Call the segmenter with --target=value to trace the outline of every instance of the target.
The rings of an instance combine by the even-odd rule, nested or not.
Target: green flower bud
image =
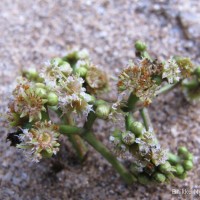
[[[48,105],[52,106],[56,106],[58,103],[58,97],[55,93],[51,92],[50,92],[47,97],[48,103]]]
[[[100,105],[105,104],[107,103],[103,100],[99,100],[95,101],[95,106],[99,106]]]
[[[38,96],[42,98],[46,98],[47,96],[47,91],[43,88],[37,88],[36,87],[35,92]]]
[[[22,72],[23,76],[24,76],[28,79],[30,80],[34,80],[38,78],[38,74],[36,70],[37,69],[31,68]]]
[[[160,164],[159,166],[159,170],[163,173],[165,174],[166,173],[170,172],[172,167],[170,163],[166,161],[164,164]]]
[[[125,131],[127,132],[123,132],[122,135],[122,140],[124,144],[128,145],[132,145],[135,141],[135,135],[129,131]]]
[[[53,65],[58,66],[62,64],[63,62],[64,61],[60,58],[58,57],[53,59],[49,62]]]
[[[184,170],[183,166],[180,164],[178,164],[175,166],[176,174],[179,175],[183,174]]]
[[[180,162],[180,158],[176,155],[172,153],[168,153],[168,161],[171,163],[169,164],[175,165],[173,164],[178,164]]]
[[[75,73],[79,75],[79,76],[84,78],[85,77],[87,73],[87,69],[84,67],[79,67],[75,69]]]
[[[150,179],[147,175],[143,174],[138,174],[138,182],[141,184],[146,185],[150,183]]]
[[[139,40],[135,42],[135,48],[136,50],[142,52],[140,51],[145,51],[147,47],[145,43]]]
[[[178,176],[178,178],[183,180],[187,177],[187,173],[185,172],[182,173],[182,174]]]
[[[130,131],[136,135],[136,137],[140,137],[143,133],[144,131],[144,127],[142,123],[140,122],[133,122],[130,126]]]
[[[98,105],[95,111],[97,117],[101,119],[107,119],[110,113],[110,109],[111,109],[110,105],[106,104],[100,104],[102,105]]]
[[[188,152],[186,156],[185,155],[185,159],[189,160],[193,162],[193,154]]]
[[[188,154],[188,149],[186,147],[182,146],[178,148],[178,155],[183,155],[184,156]]]
[[[192,169],[193,168],[193,164],[191,160],[186,160],[183,162],[183,166],[186,171],[188,171]]]
[[[166,179],[165,175],[161,173],[156,173],[154,174],[154,178],[157,182],[161,183],[164,183]]]

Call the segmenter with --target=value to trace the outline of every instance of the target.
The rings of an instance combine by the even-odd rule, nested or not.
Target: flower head
[[[37,162],[43,157],[50,157],[58,152],[60,144],[57,142],[59,134],[57,126],[52,124],[49,120],[49,122],[45,121],[46,122],[39,122],[35,123],[34,127],[29,130],[27,129],[23,129],[23,134],[20,134],[19,138],[20,136],[21,143],[17,145],[18,148],[23,149],[26,153],[26,154],[29,158],[30,156],[33,161]]]
[[[70,76],[64,80],[61,80],[59,83],[57,90],[55,91],[58,95],[59,99],[59,105],[64,113],[68,112],[72,112],[80,114],[82,114],[82,113],[86,115],[92,110],[92,105],[89,105],[90,97],[89,99],[87,93],[85,93],[85,89],[82,85],[84,82],[82,78],[75,76]]]
[[[8,114],[10,117],[11,120],[13,116],[19,115],[21,117],[19,118],[28,117],[30,122],[34,120],[39,120],[43,117],[42,116],[41,112],[46,110],[44,106],[44,104],[48,101],[44,99],[43,99],[40,94],[37,93],[36,89],[34,84],[25,79],[22,79],[22,82],[19,84],[17,86],[14,90],[12,99],[9,105],[9,110]]]
[[[178,65],[177,65],[176,61],[172,58],[170,58],[164,66],[163,71],[162,78],[167,78],[167,79],[169,83],[173,83],[179,81],[181,77],[181,72]]]
[[[50,61],[46,62],[44,67],[41,69],[40,76],[43,78],[46,85],[51,88],[56,88],[57,84],[57,82],[61,79],[63,79],[63,77],[67,77],[68,76],[72,73],[72,69],[69,63],[64,61],[60,58],[55,58]]]
[[[119,77],[119,80],[117,85],[120,92],[125,91],[129,91],[135,93],[136,96],[140,98],[140,100],[147,104],[151,102],[151,100],[155,95],[156,90],[158,90],[159,86],[155,80],[155,76],[160,76],[162,72],[163,65],[162,64],[157,62],[157,60],[153,61],[153,62],[146,58],[145,58],[140,61],[140,62],[138,66],[131,62],[129,64],[127,68],[123,70]]]

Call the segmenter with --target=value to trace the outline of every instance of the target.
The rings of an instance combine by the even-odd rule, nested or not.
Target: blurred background
[[[196,63],[200,63],[200,4],[198,0],[119,0],[100,0],[96,1],[88,0],[2,0],[0,4],[0,112],[4,111],[8,101],[8,97],[13,87],[15,77],[19,74],[20,70],[31,67],[41,67],[44,62],[55,56],[63,56],[68,48],[77,47],[88,49],[94,63],[106,69],[110,74],[117,75],[128,61],[135,58],[134,49],[134,42],[139,38],[148,44],[151,55],[161,59],[176,55],[188,56]],[[161,144],[173,150],[180,144],[186,145],[195,155],[195,169],[189,173],[189,177],[184,181],[175,181],[168,185],[156,187],[143,186],[139,185],[126,186],[104,159],[90,148],[90,154],[86,162],[82,165],[75,161],[75,156],[68,142],[63,147],[64,156],[51,160],[45,160],[38,164],[28,162],[21,153],[14,148],[9,147],[9,143],[6,143],[6,130],[0,126],[0,199],[44,200],[59,199],[110,200],[121,199],[176,199],[181,198],[192,199],[192,194],[180,197],[172,194],[172,189],[192,188],[196,187],[200,189],[200,163],[199,159],[200,151],[200,106],[194,106],[187,103],[178,89],[164,97],[160,97],[149,107]],[[97,121],[96,128],[100,138],[109,148],[109,126]],[[58,167],[55,163],[61,163]]]

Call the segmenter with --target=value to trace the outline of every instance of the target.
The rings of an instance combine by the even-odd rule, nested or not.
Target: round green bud
[[[48,105],[52,106],[56,106],[58,103],[58,97],[55,93],[51,92],[50,92],[47,97],[48,103]]]
[[[176,173],[178,175],[180,175],[184,173],[184,169],[182,165],[181,164],[177,164],[175,167]]]
[[[195,69],[194,73],[200,78],[200,66],[199,66]]]
[[[150,183],[150,179],[147,175],[143,174],[138,174],[138,182],[141,184],[146,185]]]
[[[139,40],[135,42],[135,49],[138,51],[145,51],[147,47],[145,43]]]
[[[97,117],[101,119],[107,119],[110,113],[110,109],[111,109],[110,105],[106,104],[101,104],[99,105],[98,105],[95,111]]]
[[[192,169],[193,167],[193,162],[190,160],[186,160],[183,162],[183,166],[186,171],[188,171]]]
[[[173,164],[178,164],[180,162],[180,158],[176,155],[172,153],[168,153],[168,161],[171,163],[169,164],[175,165]]]
[[[156,173],[154,174],[154,178],[157,182],[161,183],[164,183],[166,179],[165,175],[161,173]]]
[[[186,147],[182,146],[178,148],[178,155],[185,156],[188,154],[188,149]]]
[[[47,91],[43,88],[37,88],[36,87],[35,92],[38,96],[42,98],[46,98],[47,96]]]
[[[163,173],[164,173],[164,174],[169,172],[171,170],[171,166],[172,167],[170,163],[166,161],[164,164],[160,164],[159,166],[159,170]]]
[[[79,76],[84,78],[86,76],[87,72],[87,68],[83,67],[77,67],[79,68],[75,68],[75,73],[79,75]]]
[[[144,127],[142,123],[140,122],[132,122],[130,126],[130,131],[136,135],[136,137],[138,137],[142,135],[144,131]]]
[[[193,158],[194,158],[192,153],[188,152],[186,156],[185,155],[185,159],[189,160],[193,162]]]
[[[96,101],[95,102],[95,106],[103,105],[107,103],[103,100],[98,100]]]
[[[125,131],[127,132],[123,132],[122,135],[122,142],[127,145],[132,145],[135,141],[135,135],[129,131]]]
[[[25,77],[30,80],[34,80],[37,79],[38,75],[38,74],[35,68],[31,68],[22,72]]]
[[[57,66],[61,65],[63,61],[61,58],[58,57],[53,59],[49,62],[53,65],[56,66]]]
[[[178,178],[183,180],[187,177],[187,173],[185,172],[184,171],[181,175],[177,176]]]

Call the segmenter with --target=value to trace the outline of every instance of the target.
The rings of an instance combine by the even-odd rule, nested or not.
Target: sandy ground
[[[196,63],[200,63],[200,11],[200,5],[198,0],[186,1],[165,1],[131,0],[127,1],[121,0],[114,1],[70,0],[2,0],[0,6],[0,110],[4,110],[7,103],[7,97],[12,88],[14,78],[18,75],[20,69],[31,67],[40,67],[44,61],[57,55],[63,55],[68,47],[77,46],[88,49],[94,62],[102,66],[112,74],[118,74],[118,69],[122,69],[129,59],[134,58],[133,44],[136,39],[142,39],[148,43],[151,54],[162,59],[177,54],[191,57]],[[175,180],[170,185],[146,187],[139,185],[126,186],[105,160],[91,148],[86,162],[82,165],[76,161],[75,155],[70,145],[63,139],[62,155],[55,159],[45,160],[38,164],[30,163],[25,159],[22,153],[11,147],[5,142],[6,136],[5,129],[1,126],[0,133],[0,199],[40,200],[69,199],[77,200],[81,199],[88,200],[153,199],[200,199],[200,196],[191,194],[176,195],[172,194],[172,190],[185,188],[189,191],[197,187],[200,194],[200,114],[200,106],[188,105],[179,89],[174,92],[157,98],[150,107],[152,118],[161,143],[174,151],[179,144],[184,144],[195,154],[195,167],[186,180],[182,181]],[[98,137],[110,148],[108,140],[110,133],[108,129],[112,128],[101,121],[97,121],[95,127]]]

